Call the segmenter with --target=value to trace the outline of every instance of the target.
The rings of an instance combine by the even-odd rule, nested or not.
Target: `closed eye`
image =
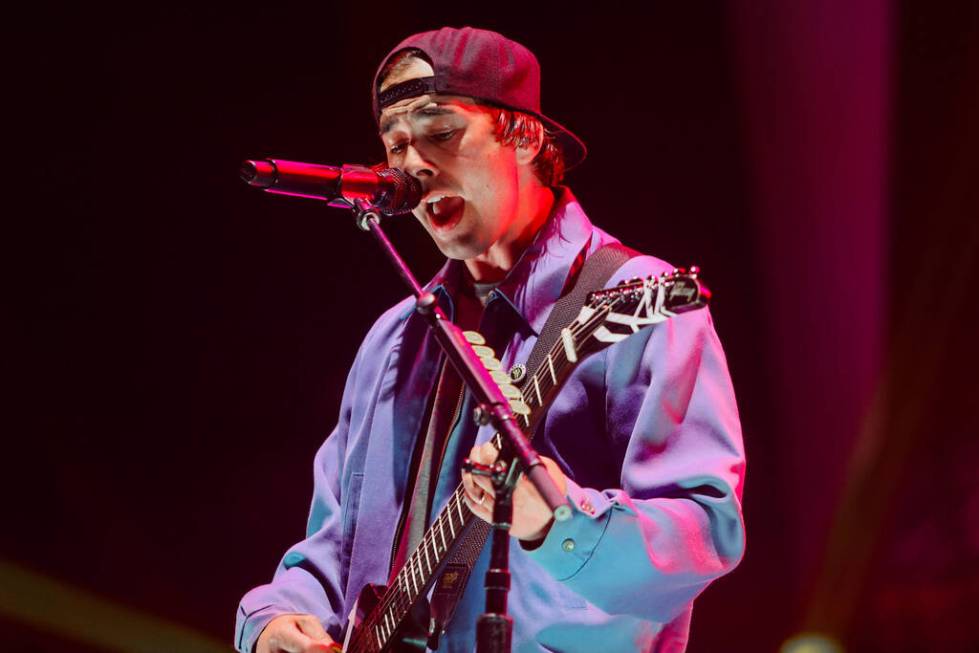
[[[430,136],[433,140],[440,142],[447,142],[456,134],[457,130],[454,129],[435,133]]]

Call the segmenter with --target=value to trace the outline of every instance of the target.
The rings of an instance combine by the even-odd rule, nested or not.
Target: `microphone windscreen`
[[[380,198],[375,202],[385,215],[397,215],[410,212],[420,203],[423,192],[420,182],[413,176],[398,168],[386,168],[376,173],[390,183],[385,184],[385,191]]]

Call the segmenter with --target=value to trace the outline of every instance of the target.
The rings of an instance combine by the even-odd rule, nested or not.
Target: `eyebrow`
[[[427,106],[415,110],[410,113],[430,117],[455,114],[455,110],[442,106]],[[381,120],[380,129],[380,135],[384,135],[390,131],[395,121],[396,120],[389,117]]]

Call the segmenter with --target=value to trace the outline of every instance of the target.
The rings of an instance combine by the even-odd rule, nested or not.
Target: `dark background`
[[[281,554],[304,533],[313,454],[333,425],[347,369],[362,336],[378,314],[406,294],[373,244],[344,213],[314,202],[263,195],[237,180],[240,159],[265,156],[330,163],[379,161],[382,155],[369,108],[369,83],[376,65],[392,45],[414,31],[464,23],[498,30],[532,48],[543,65],[543,109],[586,139],[590,158],[567,179],[593,221],[634,247],[679,264],[700,264],[716,296],[712,308],[738,393],[749,463],[744,507],[750,544],[743,564],[699,598],[689,651],[773,651],[801,630],[821,632],[856,651],[975,650],[979,635],[965,606],[979,604],[979,467],[974,287],[979,216],[979,36],[975,3],[771,2],[754,3],[534,4],[507,5],[326,3],[256,9],[31,6],[7,18],[7,241],[10,262],[9,409],[2,457],[4,526],[0,540],[0,650],[135,650],[110,635],[120,624],[89,616],[70,626],[47,589],[33,613],[25,597],[52,578],[64,592],[83,591],[82,605],[120,605],[230,644],[237,601],[246,590],[269,579]],[[441,263],[438,252],[412,220],[389,221],[390,231],[419,276],[427,278]]]

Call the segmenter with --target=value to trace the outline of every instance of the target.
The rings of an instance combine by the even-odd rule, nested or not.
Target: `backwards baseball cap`
[[[403,99],[428,94],[440,94],[466,96],[499,107],[531,114],[539,119],[554,136],[564,155],[566,170],[584,160],[587,151],[583,142],[568,129],[543,114],[540,108],[540,66],[536,57],[529,49],[495,32],[468,27],[460,28],[446,28],[412,35],[401,42],[385,57],[375,74],[372,90],[374,117],[378,120],[383,109]],[[407,80],[380,91],[381,74],[395,55],[407,49],[416,49],[423,53],[434,70],[434,76]]]

